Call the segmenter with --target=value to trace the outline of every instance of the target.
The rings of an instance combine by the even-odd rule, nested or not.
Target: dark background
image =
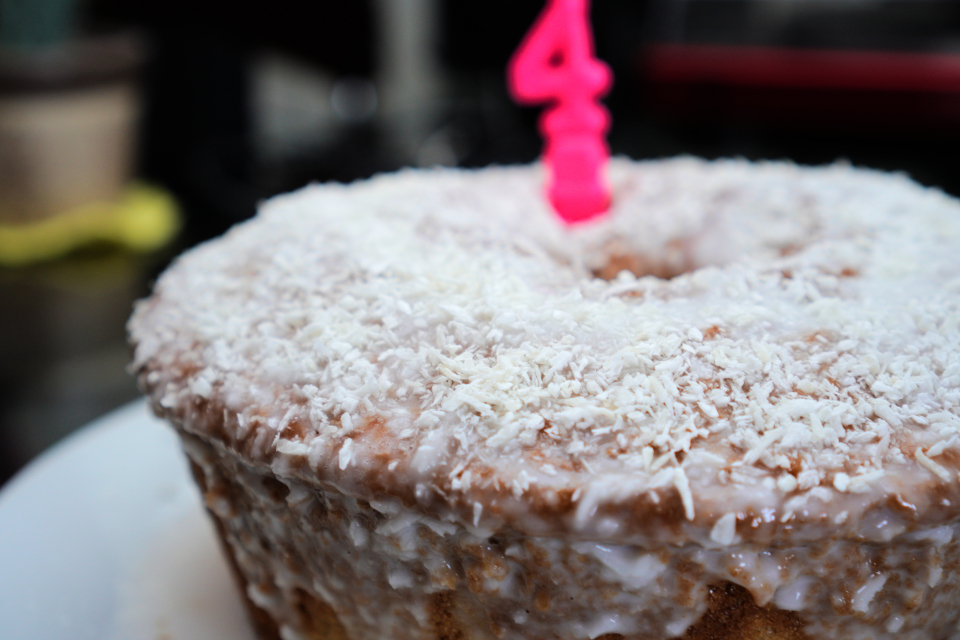
[[[224,0],[88,0],[77,14],[78,33],[135,32],[147,51],[139,77],[143,97],[137,174],[175,194],[186,223],[177,240],[163,251],[143,256],[108,247],[85,250],[54,262],[0,270],[0,483],[56,440],[107,411],[138,396],[125,367],[130,355],[123,328],[133,303],[174,255],[252,215],[259,200],[315,180],[352,180],[410,165],[515,163],[533,161],[540,152],[536,109],[516,107],[508,98],[503,80],[505,63],[542,6],[540,0],[425,0],[228,2]],[[959,195],[957,140],[960,130],[960,3],[949,0],[835,2],[758,0],[594,0],[593,16],[597,53],[614,69],[616,83],[606,102],[612,113],[611,151],[640,159],[684,154],[786,159],[812,165],[837,161],[908,173],[921,182]]]

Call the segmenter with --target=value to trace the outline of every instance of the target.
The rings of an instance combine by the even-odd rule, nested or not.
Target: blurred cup
[[[134,34],[78,38],[53,48],[25,51],[0,49],[0,223],[27,223],[48,218],[92,202],[113,202],[119,200],[134,170],[140,102],[137,87],[137,73],[144,57],[142,44]]]

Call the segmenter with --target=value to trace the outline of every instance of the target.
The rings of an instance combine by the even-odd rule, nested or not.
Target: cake
[[[601,221],[567,228],[557,221],[542,195],[543,171],[538,165],[477,170],[409,170],[347,185],[315,185],[265,202],[257,217],[179,258],[158,281],[152,296],[138,303],[129,325],[136,374],[155,411],[177,429],[260,638],[347,640],[667,640],[960,639],[960,202],[901,176],[837,165],[822,167],[681,158],[654,162],[613,161],[608,170],[614,206]]]

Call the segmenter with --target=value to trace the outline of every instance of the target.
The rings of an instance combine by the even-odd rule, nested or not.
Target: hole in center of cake
[[[694,260],[686,242],[678,239],[667,244],[659,255],[644,254],[640,252],[626,250],[620,247],[608,246],[604,254],[604,262],[592,269],[594,277],[609,281],[614,280],[622,271],[628,271],[636,277],[651,276],[666,280],[694,271],[700,266]]]
[[[593,270],[593,275],[598,278],[609,281],[613,280],[623,271],[628,271],[638,278],[645,276],[654,276],[658,278],[668,280],[695,270],[695,266],[678,265],[652,260],[640,255],[617,255],[611,257],[607,263],[598,268]]]

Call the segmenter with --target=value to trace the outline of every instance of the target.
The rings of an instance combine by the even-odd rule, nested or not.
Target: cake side
[[[827,538],[801,546],[764,546],[748,542],[710,550],[695,545],[652,547],[530,536],[511,530],[477,531],[411,511],[394,500],[360,501],[331,488],[280,478],[190,434],[182,434],[212,515],[217,522],[257,616],[274,624],[257,625],[263,639],[347,640],[390,638],[394,640],[572,640],[584,638],[611,640],[835,640],[927,640],[953,637],[960,619],[960,539],[957,524],[924,530],[882,546]]]

